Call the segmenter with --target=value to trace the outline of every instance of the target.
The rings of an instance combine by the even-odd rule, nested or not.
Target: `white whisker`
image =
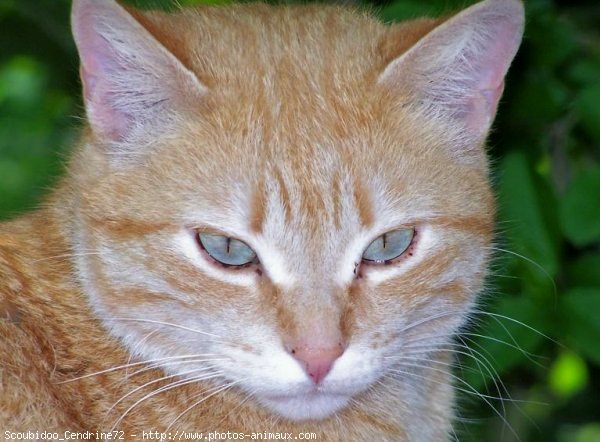
[[[529,263],[533,265],[545,275],[552,283],[554,290],[555,296],[557,292],[557,287],[555,282],[551,275],[539,264],[530,258],[510,250],[504,249],[497,247],[493,246],[491,247],[484,247],[485,250],[489,250],[496,251],[513,255],[520,258]]]
[[[457,380],[469,388],[467,389],[455,386],[453,386],[454,389],[481,398],[495,413],[510,430],[513,435],[520,441],[518,436],[512,427],[508,422],[505,416],[496,409],[490,401],[490,399],[497,400],[504,400],[504,398],[492,397],[479,392],[467,382],[458,377],[443,370],[438,370],[432,367],[415,364],[405,364],[406,368],[414,367],[412,368],[428,369],[441,372]],[[441,385],[446,385],[445,383],[435,380],[429,376],[425,376],[409,371],[394,369],[389,372],[409,376],[410,376],[425,380],[427,382],[432,382]]]
[[[112,372],[133,367],[138,366],[164,361],[179,359],[190,358],[196,358],[200,355],[196,354],[190,354],[192,355],[172,356],[142,361],[131,363],[124,364],[119,366],[109,368],[77,377],[69,379],[62,381],[56,382],[56,384],[64,384],[91,377]]]
[[[110,321],[126,321],[139,322],[166,326],[180,329],[191,332],[208,336],[216,338],[221,340],[221,337],[217,335],[199,330],[184,326],[168,322],[156,320],[138,318],[118,317],[112,317],[108,318],[102,318],[103,320]]]
[[[435,315],[423,318],[404,327],[398,332],[402,333],[411,329],[424,324],[431,321],[443,318],[448,316],[461,315],[461,316],[465,314],[465,312],[460,310],[450,311],[445,312]]]
[[[527,325],[527,324],[515,319],[501,314],[481,311],[477,314],[487,315],[495,318],[501,325],[501,323],[497,318],[501,318],[511,322],[515,323],[524,327],[545,338],[549,340],[553,343],[560,346],[560,347],[564,347],[562,344],[548,336],[531,326]],[[505,329],[509,335],[510,335],[514,343],[518,345],[510,333]]]
[[[125,381],[131,376],[139,375],[144,372],[152,370],[159,369],[165,370],[165,368],[174,365],[194,364],[201,363],[210,363],[214,361],[223,361],[228,359],[226,358],[200,358],[200,354],[198,359],[194,359],[175,361],[168,361],[160,363],[155,363],[147,367],[144,367],[137,370],[130,375],[126,374]],[[212,365],[209,366],[212,367]]]
[[[204,392],[205,393],[212,391],[211,393],[204,397],[200,400],[194,403],[178,415],[167,427],[165,431],[167,434],[174,424],[186,414],[194,408],[211,397],[221,392],[226,390],[243,381],[244,380],[237,380],[239,381],[234,381],[224,385],[215,389],[210,389]]]
[[[189,378],[180,380],[159,388],[141,398],[132,405],[116,420],[111,429],[112,431],[118,428],[118,426],[123,420],[133,409],[146,400],[159,394],[173,389],[181,386],[199,382],[199,381],[216,378],[222,376],[222,372],[212,372],[214,373],[206,374],[201,376]]]
[[[118,400],[111,406],[107,412],[107,414],[111,412],[116,406],[128,397],[145,388],[150,385],[156,384],[165,380],[170,379],[177,377],[183,377],[189,374],[194,373],[202,372],[211,370],[211,367],[206,367],[199,369],[194,369],[175,374],[164,376],[145,383],[135,388],[127,393]],[[176,383],[168,384],[171,386],[181,381],[177,381]],[[196,377],[194,377],[195,380],[200,380]],[[183,378],[182,381],[187,379]]]

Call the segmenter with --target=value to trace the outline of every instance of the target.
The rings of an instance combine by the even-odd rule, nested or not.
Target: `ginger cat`
[[[503,89],[504,77],[521,41],[524,16],[519,0],[485,0],[447,19],[422,19],[384,26],[367,13],[335,6],[270,6],[261,4],[185,9],[172,13],[136,11],[109,0],[73,0],[72,25],[81,60],[81,75],[88,123],[64,179],[40,210],[0,226],[0,429],[7,440],[19,432],[52,432],[62,438],[65,431],[115,432],[113,439],[140,440],[150,432],[219,431],[220,438],[235,440],[233,433],[314,433],[319,441],[442,441],[452,436],[453,398],[450,342],[468,317],[484,279],[493,232],[494,200],[490,190],[484,143]]]

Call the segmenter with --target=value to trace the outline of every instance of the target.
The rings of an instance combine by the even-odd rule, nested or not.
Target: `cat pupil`
[[[220,235],[216,235],[205,233],[197,233],[197,239],[200,247],[215,261],[228,267],[242,267],[255,262],[257,257],[255,252],[243,242],[234,238]]]
[[[408,249],[411,245],[414,237],[415,232],[413,228],[403,229],[388,232],[380,236],[376,239],[368,246],[363,254],[363,260],[373,264],[389,264],[393,260],[402,256]]]

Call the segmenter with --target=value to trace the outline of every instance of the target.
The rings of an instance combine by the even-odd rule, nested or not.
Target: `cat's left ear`
[[[72,28],[81,59],[81,72],[87,116],[94,134],[106,145],[121,145],[130,141],[140,142],[160,130],[177,118],[177,113],[194,108],[208,90],[189,69],[167,49],[124,8],[114,0],[73,0],[72,17]]]
[[[461,12],[443,23],[424,36],[411,48],[389,64],[378,79],[379,84],[394,89],[400,89],[404,96],[410,97],[410,101],[416,103],[428,118],[442,120],[460,129],[467,143],[478,143],[484,140],[495,115],[498,102],[504,88],[504,78],[521,42],[524,24],[524,10],[520,0],[485,0]]]

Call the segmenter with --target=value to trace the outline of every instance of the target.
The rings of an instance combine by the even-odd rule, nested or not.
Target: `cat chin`
[[[338,394],[317,392],[305,393],[307,394],[291,395],[266,396],[259,399],[263,405],[273,412],[278,414],[283,417],[293,421],[322,420],[329,417],[346,406],[352,396],[344,394]]]

